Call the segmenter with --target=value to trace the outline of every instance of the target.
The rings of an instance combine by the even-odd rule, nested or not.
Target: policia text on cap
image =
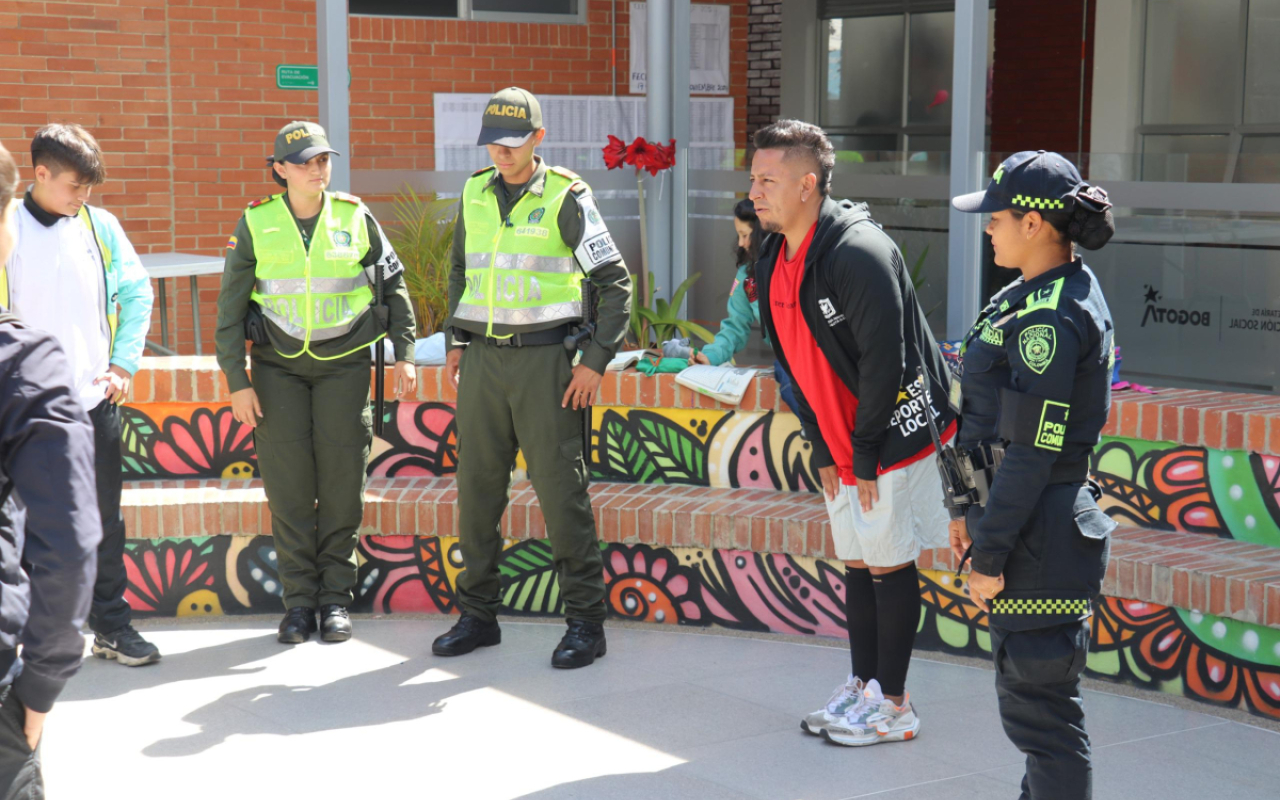
[[[368,403],[370,379],[370,344],[389,338],[395,350],[396,395],[415,392],[414,319],[401,265],[377,222],[358,197],[325,191],[331,177],[330,148],[323,128],[311,122],[293,122],[278,133],[270,162],[273,176],[288,192],[259,199],[249,206],[228,243],[219,307],[216,354],[231,391],[234,418],[254,429],[255,448],[269,506],[286,614],[277,636],[282,643],[300,643],[317,629],[316,612],[319,608],[325,641],[343,641],[352,635],[346,608],[352,600],[357,571],[355,555],[372,421]],[[245,368],[245,338],[252,344],[252,386]],[[375,286],[381,283],[387,309],[376,308]]]
[[[510,88],[498,93],[488,102],[478,143],[487,147],[494,166],[477,172],[465,183],[454,237],[449,302],[452,341],[445,374],[458,385],[458,525],[465,570],[457,580],[464,617],[432,645],[436,655],[457,656],[501,641],[496,616],[500,608],[498,562],[503,543],[499,524],[507,504],[510,478],[518,447],[523,453],[545,518],[569,628],[551,660],[555,667],[585,667],[605,652],[602,562],[588,492],[588,469],[581,428],[607,365],[624,337],[630,314],[630,278],[588,186],[575,173],[545,164],[533,151],[545,136],[538,100],[522,89]],[[575,367],[564,344],[584,319],[583,285],[588,280],[600,296],[595,329]]]

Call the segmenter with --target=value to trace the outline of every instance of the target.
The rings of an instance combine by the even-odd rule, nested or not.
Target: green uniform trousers
[[[332,361],[321,361],[307,355],[287,360],[269,346],[254,345],[251,351],[253,383],[264,413],[253,436],[271,517],[278,570],[285,608],[351,604],[357,576],[355,550],[362,514],[366,470],[372,439],[372,415],[368,404],[371,378],[370,354],[367,348]]]
[[[545,522],[566,617],[601,623],[605,616],[602,562],[588,490],[589,476],[583,453],[582,412],[560,406],[572,376],[570,356],[562,346],[496,347],[477,335],[462,356],[457,404],[458,450],[458,523],[464,570],[457,579],[460,603],[468,612],[491,622],[501,608],[498,564],[503,545],[500,522],[508,504],[511,476],[518,449],[522,449]]]

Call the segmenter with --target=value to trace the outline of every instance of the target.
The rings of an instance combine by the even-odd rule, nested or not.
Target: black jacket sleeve
[[[1015,442],[1008,444],[1003,462],[997,471],[984,512],[975,529],[969,532],[973,540],[972,569],[992,577],[1002,574],[1005,563],[1023,528],[1030,518],[1049,480],[1051,467],[1058,457],[1058,452],[1028,443]],[[1064,404],[1070,404],[1077,365],[1086,346],[1086,332],[1069,318],[1052,309],[1042,309],[1014,319],[1003,335],[1015,391]],[[1024,353],[1033,338],[1043,342],[1046,336],[1051,346],[1048,363],[1041,359],[1030,365]]]
[[[465,291],[466,283],[465,232],[463,211],[460,200],[452,240],[450,270],[448,280],[448,294],[447,319],[452,319]],[[447,348],[452,349],[463,347],[470,341],[470,333],[451,328],[446,328]]]
[[[365,211],[370,248],[362,262],[372,289],[376,275],[375,268],[381,268],[383,272],[384,301],[389,309],[387,338],[392,342],[395,361],[413,363],[416,338],[416,323],[412,300],[406,283],[404,267],[382,229],[367,207]]]
[[[79,630],[88,614],[97,564],[96,554],[102,531],[96,491],[93,431],[88,419],[71,389],[72,377],[64,352],[51,336],[29,329],[11,329],[0,347],[7,365],[0,386],[0,451],[4,472],[12,482],[18,507],[26,509],[25,543],[22,555],[30,581],[30,612],[21,638],[23,670],[13,684],[22,705],[37,712],[48,712],[67,681],[80,668],[85,644]]]
[[[898,283],[898,271],[902,265],[896,246],[878,230],[852,232],[853,240],[835,260],[828,278],[835,286],[837,296],[858,350],[858,404],[852,441],[854,451],[853,470],[855,477],[865,480],[876,480],[881,457],[881,448],[887,438],[894,408],[903,385],[905,365],[904,302]]]

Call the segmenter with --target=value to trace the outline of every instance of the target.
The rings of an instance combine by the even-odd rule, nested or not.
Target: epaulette
[[[354,204],[359,204],[362,202],[360,198],[345,192],[338,191],[333,193],[333,197],[338,200],[340,200]]]
[[[553,166],[548,166],[548,170],[572,181],[577,181],[581,180],[581,176],[571,170],[563,167]]]
[[[268,195],[251,202],[248,206],[249,210],[269,202],[280,196],[281,195]]]
[[[492,171],[497,168],[491,164],[490,166],[483,168],[472,173],[472,177],[477,177],[486,173]]]
[[[1025,307],[1018,311],[1017,316],[1021,317],[1043,309],[1056,310],[1058,307],[1065,278],[1058,278],[1046,286],[1034,292],[1027,298]]]

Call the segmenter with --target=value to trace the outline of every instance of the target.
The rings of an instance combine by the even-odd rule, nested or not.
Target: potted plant
[[[448,313],[448,281],[451,264],[450,256],[453,243],[455,200],[438,198],[434,193],[418,195],[414,189],[406,185],[404,190],[393,199],[393,213],[396,225],[387,227],[388,237],[404,267],[404,279],[415,308],[419,337],[425,337],[442,329]]]

